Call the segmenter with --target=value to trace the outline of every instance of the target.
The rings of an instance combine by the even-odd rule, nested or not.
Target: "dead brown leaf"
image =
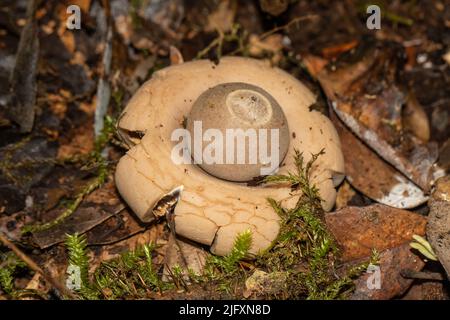
[[[333,67],[324,68],[319,74],[318,78],[337,115],[356,135],[374,150],[383,158],[424,190],[428,191],[434,178],[434,170],[433,165],[436,161],[438,156],[437,144],[433,143],[425,144],[414,135],[405,130],[402,118],[402,109],[406,101],[406,95],[402,87],[398,85],[398,73],[402,69],[399,54],[402,48],[387,42],[383,47],[363,47],[361,51],[354,55],[351,62],[340,61]]]
[[[425,235],[426,218],[418,214],[404,210],[393,208],[378,204],[365,207],[347,207],[337,211],[326,214],[326,222],[329,229],[342,249],[342,261],[346,262],[363,258],[369,257],[374,249],[380,252],[384,250],[393,248],[410,242],[414,234],[421,235]]]
[[[356,288],[350,299],[359,300],[388,300],[402,295],[411,285],[414,280],[404,278],[401,274],[402,269],[409,269],[417,271],[421,270],[425,264],[416,254],[411,251],[409,244],[405,243],[403,245],[383,251],[380,255],[380,264],[379,262],[381,280],[379,288],[368,285],[372,280],[373,273],[367,273],[360,277],[355,283]]]
[[[382,159],[353,134],[332,112],[331,118],[338,132],[340,139],[345,161],[346,178],[354,187],[370,198],[378,202],[391,206],[404,209],[413,208],[427,201],[427,199],[422,190],[401,174],[393,167]]]

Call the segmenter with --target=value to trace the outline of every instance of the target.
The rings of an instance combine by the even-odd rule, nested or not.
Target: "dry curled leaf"
[[[336,115],[332,111],[331,118],[339,134],[344,155],[345,163],[346,179],[357,189],[370,198],[380,203],[394,207],[404,209],[413,208],[426,202],[428,198],[421,189],[401,174],[393,167],[382,159],[360,140],[338,119]],[[360,172],[364,172],[363,176]]]
[[[384,43],[384,47],[363,47],[351,56],[351,61],[338,60],[337,64],[324,69],[318,74],[318,78],[334,110],[340,119],[362,140],[383,158],[424,190],[428,191],[435,178],[435,170],[433,166],[438,156],[437,143],[425,143],[410,132],[406,130],[402,118],[402,109],[407,100],[405,91],[398,83],[398,73],[401,69],[401,48],[391,43]]]

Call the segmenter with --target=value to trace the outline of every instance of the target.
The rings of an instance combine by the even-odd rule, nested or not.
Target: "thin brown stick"
[[[401,271],[401,275],[406,278],[412,279],[427,280],[442,281],[446,280],[445,276],[443,274],[435,272],[430,272],[416,271],[408,269],[406,269]]]
[[[286,24],[278,27],[276,27],[260,35],[259,38],[262,40],[267,37],[279,31],[287,29],[292,25],[297,23],[301,21],[307,20],[311,20],[319,18],[319,16],[315,14],[311,14],[313,15],[304,15],[306,16],[297,17],[293,19]]]
[[[111,9],[110,2],[107,0],[102,0],[101,2],[105,12],[106,18],[107,16],[108,23],[112,22],[111,21],[112,16],[111,15]]]
[[[46,272],[35,262],[22,251],[15,245],[10,241],[8,239],[4,234],[0,232],[0,240],[4,245],[10,249],[24,262],[34,271],[40,273],[46,281],[52,285],[62,296],[68,297],[72,299],[77,299],[77,297],[71,292],[62,284],[52,277]]]

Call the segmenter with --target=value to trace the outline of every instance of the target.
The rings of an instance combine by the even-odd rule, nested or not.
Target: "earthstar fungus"
[[[338,135],[329,119],[317,111],[310,111],[309,107],[315,102],[315,97],[303,84],[287,73],[258,60],[234,57],[224,57],[217,65],[207,60],[199,60],[165,68],[157,72],[137,91],[128,104],[119,120],[118,127],[122,139],[130,146],[130,150],[119,161],[115,176],[117,188],[125,200],[140,219],[147,221],[152,220],[152,208],[168,195],[180,198],[174,210],[174,222],[176,234],[209,246],[214,254],[224,255],[229,252],[237,235],[246,230],[252,230],[252,245],[250,253],[255,254],[269,247],[279,233],[279,218],[266,199],[273,198],[289,208],[295,204],[301,191],[275,185],[249,186],[241,182],[250,180],[262,165],[233,164],[236,168],[229,167],[223,171],[221,167],[229,164],[202,166],[196,164],[173,161],[173,150],[178,142],[172,139],[172,133],[186,125],[189,132],[193,131],[194,120],[214,120],[206,126],[224,130],[229,127],[219,115],[225,115],[245,127],[279,129],[280,173],[295,172],[294,149],[301,151],[306,161],[323,149],[325,153],[319,157],[313,166],[311,180],[318,188],[324,210],[329,211],[333,207],[336,196],[335,187],[344,179],[344,162]],[[207,111],[202,112],[207,104],[202,103],[203,97],[219,96],[218,110],[208,115]],[[249,112],[240,113],[242,105],[234,99],[243,99],[244,106],[250,106]]]

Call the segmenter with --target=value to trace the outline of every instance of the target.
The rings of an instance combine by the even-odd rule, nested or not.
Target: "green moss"
[[[247,230],[237,235],[232,249],[230,253],[223,257],[213,255],[209,256],[207,263],[207,268],[211,268],[215,270],[208,271],[212,274],[214,273],[223,274],[227,274],[232,275],[238,271],[238,265],[239,261],[243,259],[247,256],[251,246],[252,242],[252,234],[250,230]]]
[[[205,265],[203,275],[190,277],[198,283],[213,283],[218,289],[231,295],[233,294],[232,288],[234,288],[245,281],[246,273],[241,266],[240,261],[250,256],[249,253],[252,243],[252,234],[250,230],[247,230],[237,235],[232,248],[229,254],[223,257],[214,255],[209,255]]]
[[[133,299],[146,297],[149,291],[162,291],[170,289],[175,286],[171,283],[163,282],[155,267],[152,259],[152,255],[156,246],[150,243],[139,247],[135,250],[126,251],[118,258],[103,262],[95,271],[90,280],[88,272],[89,266],[85,238],[76,234],[67,236],[66,245],[69,257],[69,264],[78,267],[80,271],[81,281],[81,287],[76,291],[82,299],[118,299],[129,298]]]
[[[312,155],[311,160],[305,163],[303,155],[296,150],[295,155],[296,172],[283,175],[270,176],[265,178],[265,183],[288,183],[292,189],[300,190],[301,194],[297,203],[294,208],[284,208],[272,198],[268,200],[281,219],[279,236],[270,249],[260,255],[255,263],[258,268],[272,272],[283,272],[288,274],[283,298],[296,299],[302,298],[311,299],[329,299],[344,298],[347,290],[352,285],[352,280],[367,269],[367,263],[357,266],[340,278],[336,277],[335,263],[339,255],[339,251],[334,239],[328,230],[324,221],[324,213],[320,205],[321,201],[318,190],[310,181],[311,172],[315,162],[324,152],[323,150],[317,154]]]
[[[0,289],[6,294],[12,298],[17,298],[22,291],[15,287],[14,281],[15,277],[21,270],[28,269],[24,262],[17,258],[15,254],[11,252],[6,252],[8,253],[0,254]]]
[[[86,252],[86,248],[87,244],[86,237],[83,235],[79,236],[76,232],[74,235],[67,235],[66,238],[65,244],[67,248],[69,257],[69,265],[75,266],[75,267],[79,268],[81,281],[82,286],[87,286],[89,283],[89,276],[88,272],[89,268],[89,260]]]
[[[248,56],[249,45],[248,44],[248,32],[237,23],[232,26],[230,31],[225,33],[217,29],[218,36],[206,47],[197,54],[196,59],[200,59],[204,58],[210,54],[213,50],[218,60],[223,56],[223,50],[225,45],[232,45],[236,47],[236,49],[227,55],[235,55],[240,53],[244,56]]]

